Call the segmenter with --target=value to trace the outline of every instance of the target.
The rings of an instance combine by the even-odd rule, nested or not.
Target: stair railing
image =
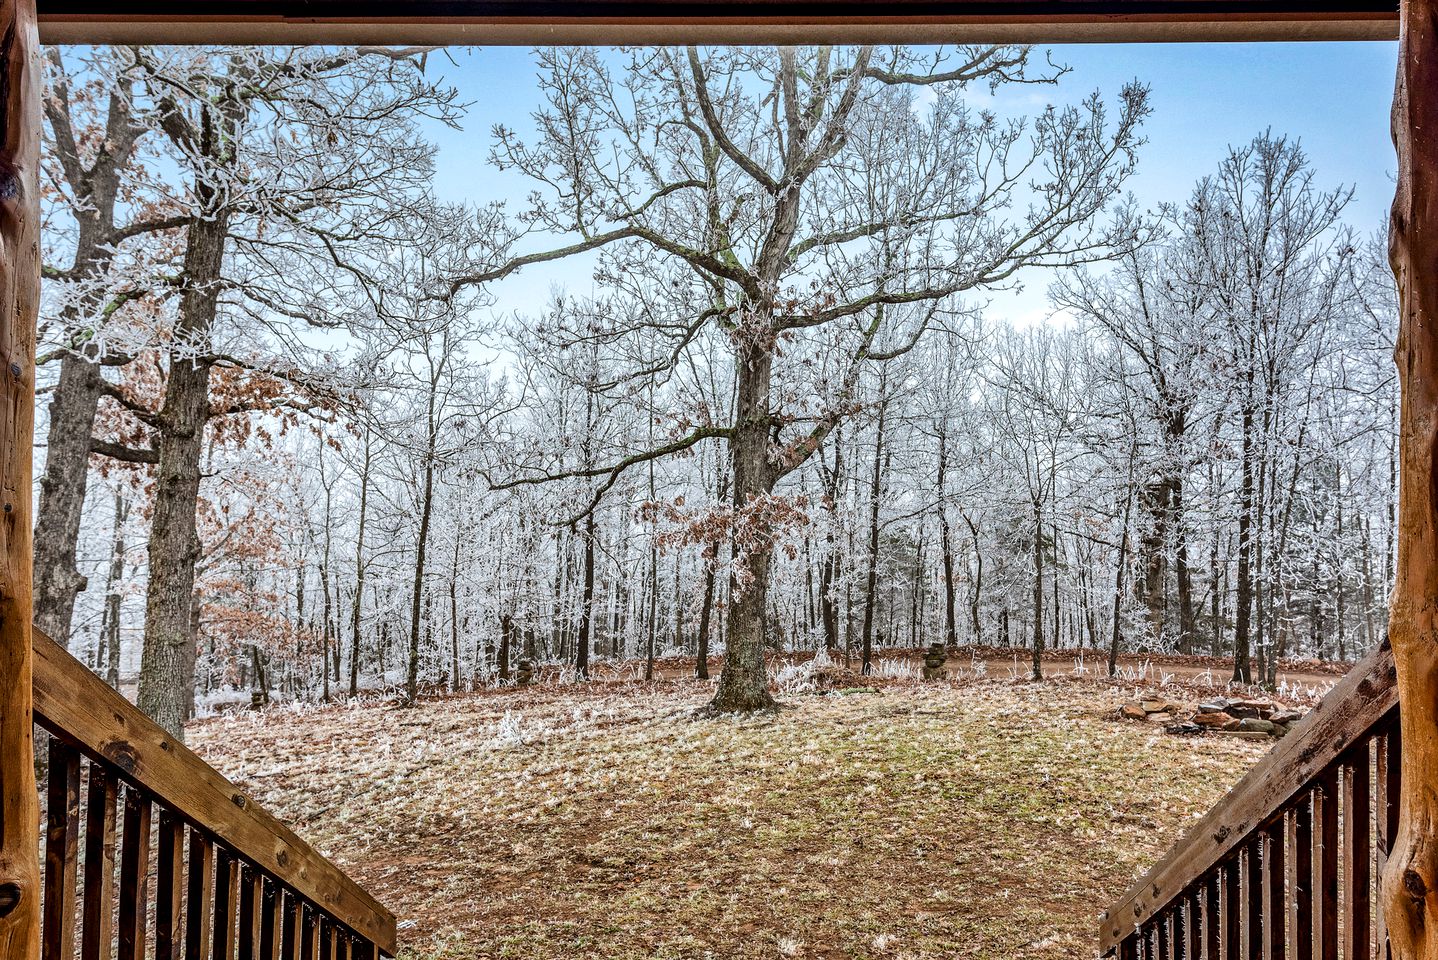
[[[371,960],[396,953],[396,919],[356,883],[37,629],[34,634],[34,713],[48,750],[42,904],[42,960],[223,960]]]
[[[1398,708],[1392,655],[1386,643],[1360,663],[1151,869],[1103,915],[1099,932],[1101,955],[1122,960],[1212,960],[1240,958],[1379,960],[1387,955],[1387,938],[1375,888],[1397,828],[1397,800],[1400,782]]]

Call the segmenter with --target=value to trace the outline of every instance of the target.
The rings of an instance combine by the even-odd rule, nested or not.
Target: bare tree
[[[774,550],[801,507],[775,488],[806,461],[853,411],[855,384],[866,365],[902,354],[919,341],[954,295],[1002,282],[1022,267],[1071,264],[1107,256],[1134,241],[1129,219],[1099,223],[1132,169],[1147,92],[1136,84],[1124,89],[1116,119],[1096,94],[1079,106],[1006,123],[966,106],[961,92],[972,83],[1053,82],[1058,72],[1029,77],[1027,49],[1000,47],[965,48],[928,57],[899,49],[692,49],[637,52],[617,77],[595,52],[584,50],[543,51],[541,83],[548,99],[535,144],[500,128],[494,158],[547,188],[525,215],[532,227],[581,238],[566,247],[497,259],[454,279],[454,289],[496,280],[532,263],[603,248],[603,273],[621,283],[678,282],[700,306],[689,314],[659,313],[673,347],[634,375],[659,376],[707,325],[718,324],[727,332],[734,360],[735,408],[732,421],[708,421],[655,448],[582,472],[611,484],[629,467],[721,437],[729,443],[732,486],[727,512],[733,546],[725,666],[711,707],[719,712],[769,708],[764,656],[769,577]],[[830,355],[815,404],[776,384],[776,363],[790,371],[780,346],[823,343]],[[915,89],[934,90],[933,108],[916,110]]]

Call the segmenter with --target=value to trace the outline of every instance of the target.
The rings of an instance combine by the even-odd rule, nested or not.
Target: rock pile
[[[1245,699],[1230,699],[1221,697],[1199,703],[1196,708],[1162,698],[1156,698],[1128,701],[1119,707],[1119,716],[1125,719],[1139,720],[1162,725],[1171,733],[1191,733],[1210,732],[1257,738],[1266,737],[1283,737],[1305,715],[1305,711],[1290,709],[1269,700]]]

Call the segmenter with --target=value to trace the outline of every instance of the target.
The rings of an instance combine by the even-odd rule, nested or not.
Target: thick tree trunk
[[[769,456],[771,355],[765,345],[741,347],[737,356],[736,414],[730,444],[733,505],[738,527],[745,528],[744,541],[733,544],[734,561],[730,578],[725,660],[711,709],[717,712],[746,712],[773,708],[774,700],[767,688],[764,621],[767,610],[772,544],[767,531],[748,529],[742,518],[750,518],[771,494],[777,477]]]
[[[39,51],[33,0],[0,0],[0,110],[4,111],[4,141],[0,148],[0,384],[4,384],[0,413],[0,575],[0,957],[33,960],[39,955],[40,897],[38,862],[38,808],[32,737],[32,543],[31,504],[36,321],[39,295],[39,208],[40,98]]]
[[[1400,290],[1399,330],[1395,354],[1401,386],[1399,528],[1397,570],[1390,611],[1390,637],[1396,664],[1402,728],[1402,782],[1399,829],[1382,878],[1383,900],[1394,960],[1427,960],[1438,955],[1438,789],[1438,623],[1438,431],[1438,1],[1404,0],[1393,128],[1399,163],[1398,189],[1392,210],[1391,259]]]
[[[165,394],[159,417],[158,462],[155,479],[150,542],[144,643],[137,705],[177,739],[183,739],[183,723],[194,713],[193,676],[196,639],[192,630],[192,604],[196,566],[200,550],[196,522],[203,440],[208,411],[210,362],[205,355],[214,318],[229,221],[228,212],[223,208],[207,217],[195,217],[188,226],[181,301],[176,331],[177,347],[171,354]]]
[[[56,641],[67,645],[76,598],[88,581],[77,569],[76,558],[82,514],[86,495],[91,439],[103,382],[99,365],[78,356],[69,355],[62,359],[59,379],[49,406],[49,426],[45,468],[41,480],[35,539],[34,577],[35,591],[35,623]]]
[[[58,642],[68,642],[76,598],[87,583],[75,564],[82,510],[86,496],[91,439],[103,382],[100,366],[85,345],[92,317],[102,308],[101,287],[97,285],[61,310],[61,328],[77,352],[64,356],[50,405],[46,458],[36,518],[34,571],[36,624]],[[83,157],[69,111],[69,84],[61,79],[45,106],[54,131],[55,148],[76,203],[73,212],[77,226],[71,272],[79,281],[101,278],[109,268],[116,250],[110,241],[122,176],[129,165],[140,128],[132,119],[130,92],[124,82],[111,92],[103,140],[91,157]]]

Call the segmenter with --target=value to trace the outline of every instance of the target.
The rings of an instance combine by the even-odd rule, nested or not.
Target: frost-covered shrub
[[[920,678],[921,672],[920,666],[912,661],[901,659],[879,660],[875,665],[873,672],[875,676],[888,679],[911,680],[916,680]]]
[[[825,649],[820,648],[811,659],[803,663],[783,665],[777,673],[774,681],[779,692],[787,694],[814,692],[818,688],[815,678],[821,672],[835,666]]]
[[[523,746],[525,741],[522,725],[522,715],[517,715],[508,709],[498,723],[495,735],[489,741],[490,749],[503,750]]]
[[[780,693],[793,694],[812,691],[814,689],[813,676],[814,671],[811,662],[799,664],[787,664],[782,667],[775,676],[775,683]]]

